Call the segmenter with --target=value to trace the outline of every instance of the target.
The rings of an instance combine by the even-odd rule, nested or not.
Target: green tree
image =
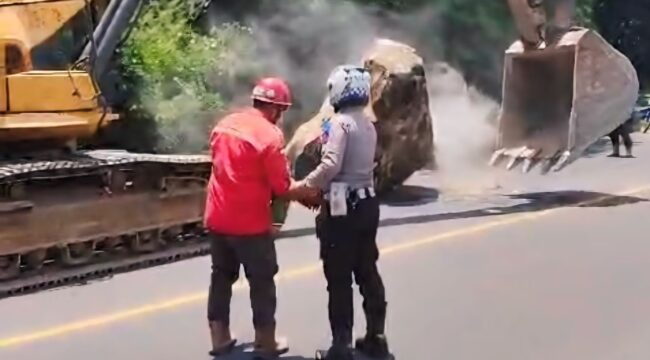
[[[594,21],[601,34],[616,48],[628,57],[636,69],[643,90],[650,90],[650,2],[646,1],[620,0],[594,0]]]
[[[150,2],[122,49],[122,62],[128,86],[135,96],[129,105],[130,121],[137,121],[142,118],[155,120],[157,138],[156,150],[164,152],[182,151],[195,152],[205,148],[208,128],[212,126],[215,113],[224,106],[224,99],[217,89],[222,81],[233,76],[239,56],[245,56],[250,44],[248,40],[249,30],[235,24],[225,24],[211,30],[205,35],[194,29],[193,21],[197,13],[196,2],[184,0],[159,0]]]

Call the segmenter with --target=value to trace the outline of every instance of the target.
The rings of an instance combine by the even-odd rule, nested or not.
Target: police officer
[[[320,241],[321,257],[329,295],[329,317],[332,334],[332,344],[324,358],[331,360],[352,360],[353,301],[352,281],[353,275],[362,295],[367,327],[366,335],[356,341],[356,349],[371,357],[382,358],[388,356],[388,345],[384,334],[386,311],[386,306],[384,285],[376,264],[379,254],[376,239],[379,220],[379,203],[373,187],[373,172],[377,135],[370,117],[364,113],[364,107],[369,103],[371,77],[365,69],[349,65],[335,68],[328,80],[329,100],[335,111],[334,115],[324,123],[321,160],[317,167],[302,180],[308,187],[320,189],[324,194],[324,201],[316,220],[316,231]]]

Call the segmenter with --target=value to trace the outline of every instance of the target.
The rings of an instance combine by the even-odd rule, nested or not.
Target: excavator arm
[[[575,0],[507,0],[512,15],[521,40],[526,49],[538,48],[543,42],[554,42],[571,28],[573,24],[575,13]]]
[[[507,0],[515,25],[519,33],[520,38],[526,49],[537,48],[543,42],[544,34],[544,27],[546,24],[546,13],[543,7],[543,0]]]
[[[630,61],[593,30],[574,26],[575,0],[507,0],[516,25],[521,37],[506,50],[504,65],[502,95],[503,99],[499,115],[496,149],[490,161],[493,166],[507,158],[507,169],[511,169],[522,163],[524,173],[539,163],[543,173],[553,170],[558,171],[579,158],[590,145],[629,119],[638,95],[639,85],[636,73]]]

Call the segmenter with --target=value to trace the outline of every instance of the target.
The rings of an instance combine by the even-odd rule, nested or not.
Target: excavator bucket
[[[572,28],[553,44],[535,49],[525,50],[522,41],[515,42],[506,52],[503,85],[503,100],[498,122],[497,147],[490,161],[493,166],[506,159],[508,171],[521,163],[524,173],[539,163],[543,173],[560,170],[580,157],[589,146],[624,122],[631,116],[639,90],[637,75],[629,60],[610,45],[596,32],[582,28]]]

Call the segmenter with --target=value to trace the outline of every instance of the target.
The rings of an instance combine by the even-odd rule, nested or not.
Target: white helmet
[[[357,106],[365,106],[368,102],[370,98],[371,77],[368,71],[364,68],[352,65],[343,65],[335,68],[331,73],[327,81],[330,103],[337,112],[346,107]]]

